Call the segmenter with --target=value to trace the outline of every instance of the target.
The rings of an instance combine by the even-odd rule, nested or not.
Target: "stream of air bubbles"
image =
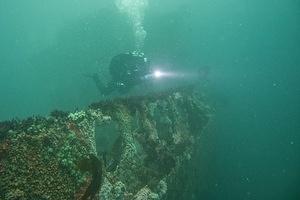
[[[147,33],[144,29],[143,24],[145,8],[146,9],[148,5],[148,0],[116,0],[116,5],[120,12],[125,13],[128,17],[133,27],[134,36],[135,40],[135,45],[136,51],[141,52],[143,47],[144,43]]]

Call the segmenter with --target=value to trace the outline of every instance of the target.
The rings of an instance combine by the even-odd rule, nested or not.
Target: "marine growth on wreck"
[[[0,123],[0,199],[27,199],[52,200],[66,199],[113,200],[117,199],[124,200],[150,200],[168,199],[168,193],[175,192],[169,188],[182,184],[177,182],[176,176],[181,173],[182,163],[187,162],[192,158],[193,149],[198,147],[199,137],[209,120],[210,108],[201,101],[201,96],[192,90],[185,88],[146,96],[125,98],[103,101],[91,104],[88,109],[69,113],[54,110],[48,117],[31,117],[24,120],[13,120]]]

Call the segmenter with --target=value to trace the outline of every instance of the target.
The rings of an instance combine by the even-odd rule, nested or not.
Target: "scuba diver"
[[[111,76],[111,80],[106,84],[101,81],[99,75],[95,73],[91,77],[94,81],[99,91],[104,95],[108,95],[115,91],[120,92],[118,93],[124,94],[128,92],[135,86],[143,82],[148,79],[151,73],[150,69],[150,65],[148,60],[143,53],[133,52],[128,53],[122,53],[115,56],[112,59],[109,66],[109,72]]]
[[[143,91],[151,90],[155,89],[155,91],[176,86],[185,85],[204,85],[207,79],[209,71],[209,67],[203,67],[199,68],[195,71],[188,72],[188,71],[183,72],[171,70],[172,71],[160,71],[163,67],[162,63],[154,66],[161,68],[159,69],[154,69],[153,66],[151,68],[149,60],[145,57],[143,53],[139,53],[134,51],[135,52],[123,53],[119,54],[113,57],[109,65],[109,72],[111,76],[111,80],[109,82],[105,83],[100,80],[100,76],[96,73],[92,75],[86,75],[94,80],[98,89],[102,95],[109,95],[114,92],[118,92],[120,94],[128,94],[131,89],[138,85],[144,84],[146,87]]]

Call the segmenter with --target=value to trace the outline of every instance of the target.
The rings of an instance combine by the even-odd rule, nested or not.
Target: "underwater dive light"
[[[163,73],[159,70],[155,70],[157,71],[153,71],[155,72],[153,73],[155,78],[159,78],[163,76]]]

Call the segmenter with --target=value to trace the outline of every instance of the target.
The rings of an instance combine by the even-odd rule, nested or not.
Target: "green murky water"
[[[300,67],[300,3],[296,0],[239,1],[235,0],[224,1],[192,0],[182,1],[160,0],[149,0],[148,4],[132,9],[131,15],[127,12],[132,6],[119,9],[112,0],[73,1],[69,0],[40,1],[36,0],[19,1],[15,0],[0,0],[0,92],[0,120],[23,118],[32,115],[47,115],[52,109],[72,110],[83,107],[102,98],[93,82],[83,75],[100,71],[107,75],[109,61],[114,55],[139,48],[146,54],[154,65],[165,66],[169,71],[194,72],[199,69],[210,69],[205,81],[201,80],[197,83],[215,111],[210,127],[203,136],[203,143],[198,152],[199,162],[192,164],[189,170],[194,174],[189,176],[196,184],[186,192],[186,199],[299,199],[300,170],[300,121]]]

